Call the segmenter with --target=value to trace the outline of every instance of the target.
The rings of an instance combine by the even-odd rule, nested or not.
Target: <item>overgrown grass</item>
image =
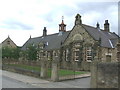
[[[58,73],[59,71],[59,76],[63,76],[72,75],[76,75],[85,74],[86,72],[81,71],[77,71],[69,70],[59,69]],[[40,72],[40,67],[36,66],[32,66],[19,64],[7,64],[7,65],[21,68],[29,70],[33,70],[37,72]],[[51,75],[51,68],[49,68],[48,71],[48,77],[52,76]]]

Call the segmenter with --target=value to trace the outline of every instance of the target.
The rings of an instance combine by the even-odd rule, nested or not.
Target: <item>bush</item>
[[[27,59],[28,60],[37,60],[37,47],[31,44],[29,45],[28,45],[27,49],[25,51],[21,51],[21,56]]]
[[[2,58],[9,58],[18,59],[19,57],[20,49],[18,48],[12,48],[6,47],[2,47]]]

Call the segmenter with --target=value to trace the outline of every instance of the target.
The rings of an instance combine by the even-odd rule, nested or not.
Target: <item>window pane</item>
[[[86,57],[87,55],[86,60],[92,60],[92,48],[91,47],[87,47],[86,54],[87,54]]]
[[[79,56],[79,51],[74,52],[76,53],[76,56]]]

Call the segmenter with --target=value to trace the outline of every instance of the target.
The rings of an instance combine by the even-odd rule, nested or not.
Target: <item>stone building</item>
[[[64,20],[63,19],[61,24],[59,24],[59,32],[54,34],[48,35],[47,34],[47,30],[45,26],[43,30],[43,35],[39,37],[35,38],[29,38],[29,40],[23,45],[22,50],[25,50],[29,44],[37,45],[39,50],[38,53],[38,60],[41,60],[42,57],[46,57],[48,61],[52,61],[53,57],[59,57],[59,60],[60,68],[63,68],[72,69],[74,65],[75,66],[74,68],[78,70],[90,70],[90,64],[94,59],[96,56],[100,61],[105,62],[116,62],[117,60],[117,54],[116,56],[117,48],[116,49],[119,36],[113,32],[114,33],[110,32],[109,24],[108,20],[105,20],[104,29],[105,30],[100,29],[99,23],[96,24],[96,27],[91,26],[83,24],[82,21],[81,17],[78,13],[75,18],[75,22],[73,27],[72,30],[68,31],[66,31],[66,24],[64,24]],[[105,59],[109,57],[109,61]]]
[[[17,45],[13,42],[9,36],[1,43],[2,45],[2,47],[6,47],[13,48],[17,48]]]

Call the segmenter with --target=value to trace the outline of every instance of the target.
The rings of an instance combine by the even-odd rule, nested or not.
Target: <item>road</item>
[[[5,71],[3,71],[2,78],[2,88],[90,88],[90,77],[86,78],[84,78],[72,80],[57,82],[52,82],[41,79],[36,78],[24,75],[11,72]]]

